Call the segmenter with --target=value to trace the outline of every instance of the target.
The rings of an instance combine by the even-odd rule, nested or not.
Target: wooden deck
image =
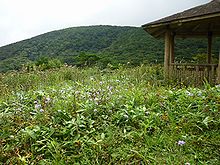
[[[175,64],[177,63],[171,63],[169,69],[169,77],[174,81],[186,84],[187,85],[192,85],[190,84],[197,85],[201,85],[206,81],[207,81],[211,84],[216,84],[217,82],[217,72],[218,64],[195,64],[185,63],[181,63]]]

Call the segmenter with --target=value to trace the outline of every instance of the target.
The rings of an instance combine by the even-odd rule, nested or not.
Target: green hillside
[[[137,65],[148,62],[150,63],[161,62],[163,61],[163,41],[161,40],[155,39],[145,32],[142,28],[132,27],[106,26],[88,26],[86,27],[75,27],[51,32],[40,35],[27,40],[22,41],[2,47],[0,49],[0,72],[2,72],[13,69],[17,69],[28,62],[37,60],[40,57],[57,58],[66,63],[74,65],[79,65],[89,59],[93,64],[97,62],[104,65],[108,63],[116,64],[129,62],[133,65]],[[182,60],[183,55],[186,60],[191,58],[194,55],[204,53],[206,52],[206,40],[181,40],[176,43],[176,54],[177,60]],[[214,53],[217,57],[218,51],[217,46],[214,46]],[[215,45],[220,45],[219,42],[214,42]]]

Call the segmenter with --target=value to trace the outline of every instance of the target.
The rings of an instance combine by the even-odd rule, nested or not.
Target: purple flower
[[[45,100],[45,102],[46,104],[50,102],[51,100],[48,96]]]
[[[35,109],[40,109],[41,107],[41,105],[39,104],[35,104]]]
[[[40,112],[43,113],[45,111],[42,109],[40,109]]]
[[[178,143],[179,146],[183,146],[185,143],[185,141],[179,140]]]
[[[113,89],[113,87],[112,86],[108,86],[108,90],[112,91]]]

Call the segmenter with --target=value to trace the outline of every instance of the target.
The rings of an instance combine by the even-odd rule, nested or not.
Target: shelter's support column
[[[170,30],[167,30],[165,34],[165,49],[164,64],[164,72],[166,80],[168,77],[169,79],[169,70],[170,58],[171,46],[170,42],[171,38],[171,34]]]
[[[174,66],[172,65],[170,65],[172,63],[174,63],[174,37],[175,37],[174,33],[171,33],[170,40],[170,57],[169,61],[170,59],[169,64],[169,78],[170,77],[174,75],[174,71],[173,73],[174,69]]]
[[[212,32],[208,32],[208,56],[207,60],[208,64],[211,64],[212,60]]]
[[[220,84],[220,48],[219,51],[219,61],[217,71],[217,77],[218,75],[217,79],[217,83]]]
[[[175,43],[174,42],[175,36],[173,32],[170,37],[170,63],[174,63],[174,57],[175,59],[174,54],[174,47]]]
[[[209,64],[211,64],[212,60],[212,32],[208,32],[208,46],[207,55],[208,53],[207,62]],[[209,83],[212,83],[213,79],[212,81],[212,77],[211,68],[208,68],[208,77],[209,81],[208,79]]]

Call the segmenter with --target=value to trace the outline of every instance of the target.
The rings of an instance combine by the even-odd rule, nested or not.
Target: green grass
[[[120,68],[116,70],[100,70],[96,68],[81,69],[72,67],[64,67],[58,70],[51,70],[43,72],[36,71],[31,73],[15,72],[0,75],[0,85],[1,89],[0,98],[0,164],[55,164],[59,165],[66,164],[134,164],[176,164],[182,165],[187,163],[194,164],[220,164],[220,111],[220,86],[211,87],[207,84],[200,88],[172,88],[163,81],[162,68],[158,66],[141,66],[134,68]],[[180,145],[181,140],[186,144]]]

